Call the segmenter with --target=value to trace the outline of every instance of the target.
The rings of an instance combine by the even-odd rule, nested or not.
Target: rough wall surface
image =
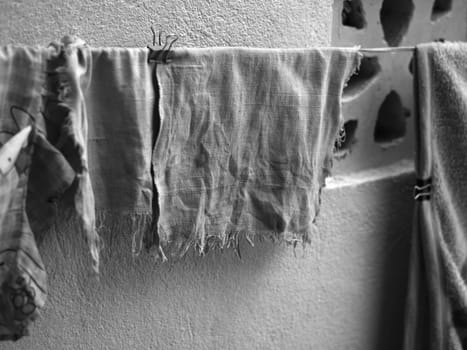
[[[323,193],[323,205],[319,219],[320,232],[304,255],[299,247],[294,257],[293,249],[268,243],[259,244],[254,248],[243,245],[241,262],[231,251],[213,253],[202,259],[190,257],[178,264],[156,265],[147,257],[132,261],[129,237],[107,237],[100,283],[88,276],[86,249],[82,240],[71,232],[54,232],[45,238],[40,247],[49,274],[50,292],[47,308],[31,330],[32,335],[16,343],[0,344],[1,349],[284,349],[350,350],[398,349],[400,344],[402,312],[406,275],[408,240],[411,223],[411,163],[374,170],[334,179]],[[151,38],[149,27],[151,23],[167,32],[177,33],[185,46],[243,45],[265,47],[329,46],[332,20],[332,1],[268,0],[213,1],[209,0],[139,1],[65,1],[1,0],[0,5],[0,45],[10,43],[45,44],[66,34],[77,34],[94,46],[145,46]]]
[[[183,46],[237,46],[280,47],[305,47],[315,45],[328,45],[330,40],[332,11],[332,0],[307,1],[303,0],[175,0],[171,1],[137,0],[70,1],[48,0],[39,1],[29,0],[0,0],[0,44],[14,43],[37,44],[47,44],[52,40],[59,39],[65,34],[76,34],[93,46],[145,47],[151,41],[152,35],[150,29],[151,24],[167,33],[177,33]]]
[[[361,181],[347,186],[336,185],[324,192],[322,212],[318,223],[322,229],[306,252],[297,247],[294,257],[293,248],[269,243],[258,244],[253,248],[243,243],[241,261],[230,251],[212,253],[203,258],[189,257],[177,264],[156,265],[149,257],[133,261],[129,253],[130,239],[121,237],[106,238],[107,245],[100,282],[91,279],[85,272],[88,261],[83,240],[70,232],[52,233],[40,246],[49,273],[50,295],[45,312],[31,329],[32,335],[14,344],[1,344],[2,349],[86,350],[91,349],[233,349],[350,350],[399,349],[402,326],[402,301],[405,291],[405,286],[409,230],[411,225],[410,172],[388,179],[385,172],[378,175],[361,174]]]
[[[388,53],[364,53],[368,60],[363,60],[359,74],[349,81],[348,89],[344,91],[343,113],[346,120],[357,121],[357,128],[350,130],[347,148],[351,153],[335,166],[334,173],[343,173],[382,166],[404,159],[412,159],[414,150],[413,123],[413,95],[412,74],[409,68],[412,56],[411,50]],[[365,48],[379,47],[390,48],[415,45],[419,43],[443,39],[447,41],[465,41],[467,37],[467,0],[335,0],[334,5],[334,18],[331,45],[336,46],[347,46],[360,45]]]

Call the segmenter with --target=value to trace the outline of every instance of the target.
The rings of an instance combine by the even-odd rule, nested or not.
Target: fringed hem
[[[297,246],[301,244],[304,250],[311,241],[310,237],[317,230],[313,223],[310,230],[304,233],[264,231],[255,232],[244,230],[234,230],[224,234],[222,238],[221,237],[212,235],[207,237],[200,237],[183,240],[168,242],[158,248],[163,250],[164,256],[168,256],[168,260],[178,260],[184,258],[189,251],[193,252],[199,256],[205,256],[209,252],[215,250],[223,251],[225,249],[232,249],[239,259],[242,258],[240,246],[242,242],[246,242],[253,248],[256,242],[261,242],[268,241],[294,247],[294,253]]]
[[[114,245],[117,236],[123,236],[128,238],[128,248],[131,252],[133,258],[139,257],[143,251],[155,256],[155,260],[163,262],[167,260],[156,236],[153,214],[150,212],[133,213],[129,212],[97,210],[95,218],[96,228],[95,233],[98,240],[94,247],[98,249],[99,255],[104,256],[112,254],[111,249]],[[79,236],[83,238],[89,248],[90,244],[87,235],[83,234],[84,228],[82,224],[82,219],[74,208],[64,207],[57,205],[53,227],[56,232],[80,232]],[[91,261],[95,262],[95,257],[91,248],[90,255]],[[93,271],[96,271],[93,265]]]

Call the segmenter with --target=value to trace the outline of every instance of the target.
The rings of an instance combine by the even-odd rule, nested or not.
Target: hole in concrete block
[[[366,27],[366,23],[365,14],[361,0],[344,0],[342,14],[342,25],[347,26],[353,27],[357,29],[362,29]]]
[[[403,106],[399,94],[393,90],[386,97],[379,109],[374,132],[374,141],[380,144],[390,145],[400,141],[405,136],[406,128],[406,118],[410,116],[410,111]]]
[[[385,40],[389,46],[398,46],[407,32],[413,13],[414,5],[412,0],[384,0],[380,13],[380,18]]]
[[[358,120],[351,119],[345,122],[343,126],[343,132],[341,136],[340,140],[336,141],[335,146],[335,156],[338,158],[342,158],[346,156],[351,150],[352,145],[356,142],[355,134],[358,124]]]
[[[361,93],[376,79],[378,75],[381,71],[381,66],[379,62],[378,57],[363,57],[359,68],[358,72],[351,76],[347,83],[347,84],[343,91],[343,95],[344,99],[350,99],[357,96]]]
[[[431,16],[431,20],[434,21],[438,20],[441,17],[445,15],[451,11],[452,5],[452,0],[435,0],[434,4],[433,5]]]

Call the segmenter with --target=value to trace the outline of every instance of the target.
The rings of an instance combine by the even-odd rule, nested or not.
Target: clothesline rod
[[[381,48],[360,48],[359,50],[360,52],[377,53],[383,53],[401,51],[414,51],[416,47],[412,46],[401,46],[401,47]]]

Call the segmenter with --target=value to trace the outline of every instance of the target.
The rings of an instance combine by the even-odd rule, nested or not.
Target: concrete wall
[[[40,248],[49,273],[50,293],[46,308],[31,330],[32,335],[16,343],[0,344],[1,349],[334,349],[344,350],[399,349],[401,339],[409,238],[412,212],[411,191],[412,175],[410,127],[396,150],[382,153],[379,145],[369,142],[381,98],[392,85],[386,84],[379,89],[373,88],[357,94],[361,107],[346,108],[346,118],[359,118],[357,142],[348,157],[336,164],[336,177],[332,178],[323,194],[323,204],[318,223],[320,231],[306,252],[268,243],[260,244],[254,248],[243,246],[241,262],[230,251],[212,253],[204,258],[190,256],[180,263],[157,265],[147,257],[133,261],[130,255],[130,237],[106,237],[107,245],[100,282],[87,276],[87,251],[81,238],[70,232],[53,232],[45,238]],[[289,47],[323,45],[382,44],[381,40],[362,40],[378,24],[374,13],[381,5],[381,0],[365,1],[369,8],[368,26],[362,32],[339,25],[342,8],[341,2],[293,0],[233,0],[227,1],[195,0],[175,0],[170,2],[109,0],[105,1],[0,0],[0,45],[10,43],[45,44],[66,34],[77,34],[94,46],[145,46],[151,38],[149,24],[178,34],[185,46],[212,46],[241,45],[267,47]],[[410,106],[409,87],[399,91],[405,107]],[[331,39],[331,27],[337,34]],[[382,36],[380,30],[371,37]],[[391,73],[380,74],[386,79]],[[418,6],[426,1],[417,0]]]
[[[414,150],[413,125],[413,95],[412,74],[409,69],[412,51],[379,54],[373,53],[365,53],[366,59],[362,61],[361,73],[350,80],[348,88],[344,92],[343,112],[346,120],[357,121],[357,128],[350,130],[348,143],[344,151],[352,153],[337,164],[334,173],[338,174],[383,166],[404,159],[412,159]],[[453,41],[466,39],[467,27],[467,2],[463,0],[335,0],[334,4],[334,17],[331,44],[335,46],[343,46],[360,45],[365,48],[409,46],[441,39]],[[340,15],[344,9],[344,18]]]

